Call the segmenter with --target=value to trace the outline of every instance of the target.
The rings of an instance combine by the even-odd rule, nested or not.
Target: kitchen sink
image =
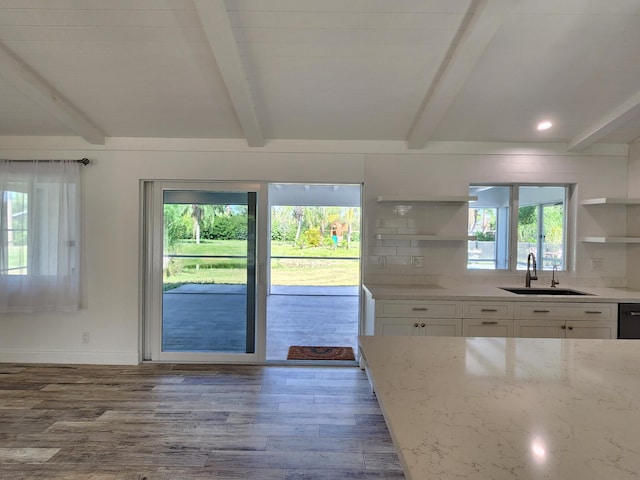
[[[500,287],[501,289],[515,294],[522,295],[582,295],[582,296],[591,294],[575,290],[562,288],[541,288],[533,287],[529,288],[525,287]]]

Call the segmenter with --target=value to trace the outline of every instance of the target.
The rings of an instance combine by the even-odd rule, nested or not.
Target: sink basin
[[[533,287],[529,288],[525,287],[500,287],[501,289],[515,294],[522,295],[587,295],[591,295],[591,294],[570,289],[558,288],[539,288]]]

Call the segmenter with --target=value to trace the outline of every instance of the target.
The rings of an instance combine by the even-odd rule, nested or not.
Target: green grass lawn
[[[301,257],[315,257],[310,259],[281,259],[273,258],[271,264],[271,285],[303,285],[332,286],[359,285],[359,260],[340,260],[335,257],[359,257],[359,243],[352,241],[351,248],[341,247],[334,249],[328,247],[306,248],[302,249],[285,242],[272,242],[272,256]],[[246,284],[246,260],[240,259],[173,258],[168,268],[164,268],[164,289],[168,290],[183,284],[205,284],[209,283],[226,284]],[[175,254],[195,255],[246,255],[246,243],[238,240],[204,241],[199,245],[189,242],[176,245],[174,250]]]
[[[345,241],[336,250],[329,246],[310,247],[302,248],[294,245],[290,242],[281,242],[271,241],[271,256],[278,256],[326,257],[359,257],[360,247],[360,242],[351,241],[350,248],[347,248]],[[170,253],[176,254],[199,255],[246,255],[246,242],[241,240],[203,240],[199,245],[192,241],[187,241],[176,244]]]

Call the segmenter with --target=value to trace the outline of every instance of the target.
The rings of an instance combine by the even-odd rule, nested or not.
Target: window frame
[[[499,273],[520,273],[525,269],[518,269],[518,229],[520,202],[520,187],[551,187],[564,188],[564,197],[563,201],[564,211],[563,227],[562,264],[557,271],[566,272],[571,268],[570,261],[573,254],[573,249],[571,241],[572,233],[570,227],[573,223],[573,200],[575,184],[565,183],[532,183],[516,182],[512,183],[492,182],[476,182],[469,184],[469,189],[476,187],[497,187],[509,189],[508,216],[508,225],[506,231],[506,244],[507,268],[498,268],[497,261],[494,269],[476,269],[467,267],[466,272],[481,272],[478,274],[486,274],[490,272]],[[541,252],[544,244],[543,238],[544,234],[543,207],[552,204],[548,202],[537,204],[538,225],[536,251]],[[537,255],[537,270],[550,272],[551,268],[544,269],[544,260]],[[497,220],[495,237],[497,242],[499,237],[505,237],[498,234],[499,224]],[[469,203],[469,209],[474,208],[473,203]],[[478,208],[494,208],[489,206],[483,206]]]
[[[31,200],[29,193],[26,189],[20,189],[14,188],[22,185],[17,182],[12,190],[0,190],[1,199],[6,198],[5,202],[0,202],[6,204],[7,210],[0,215],[6,218],[6,225],[3,221],[0,225],[0,241],[6,242],[8,247],[14,241],[13,238],[16,233],[21,233],[21,236],[26,239],[25,248],[28,252],[30,238],[28,224],[28,217],[22,228],[15,228],[13,225],[13,215],[15,214],[11,208],[14,204],[13,195],[23,195],[23,204],[27,205],[26,209],[22,213],[29,216],[29,210],[28,205]],[[11,264],[11,254],[7,250],[7,256],[0,265],[0,275],[24,275],[28,274],[28,253],[24,257],[24,264],[17,266]]]

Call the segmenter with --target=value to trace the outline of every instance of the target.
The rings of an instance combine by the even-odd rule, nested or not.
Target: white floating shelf
[[[581,202],[582,205],[640,205],[640,199],[636,198],[622,198],[606,197],[601,198],[586,199]]]
[[[432,197],[416,195],[405,195],[399,196],[389,195],[377,196],[377,202],[382,203],[457,203],[465,203],[478,200],[478,196],[442,196]]]
[[[615,243],[619,244],[640,243],[640,237],[582,237],[581,240],[582,242],[593,243],[607,243],[611,244]]]
[[[439,235],[417,234],[377,234],[376,238],[380,240],[410,240],[433,241],[462,241],[475,240],[476,236],[456,235]]]

